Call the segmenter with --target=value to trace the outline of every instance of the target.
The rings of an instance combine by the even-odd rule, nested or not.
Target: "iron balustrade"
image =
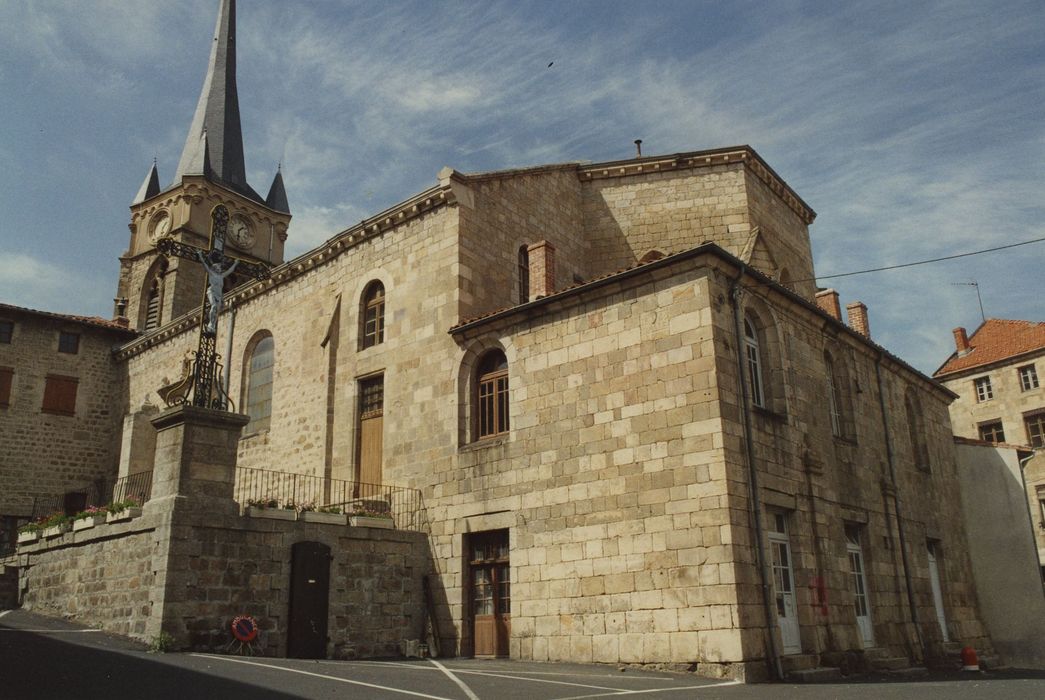
[[[268,507],[314,510],[335,508],[350,515],[371,515],[392,518],[397,529],[423,531],[426,527],[420,490],[410,488],[309,475],[249,468],[236,468],[234,497],[242,506],[264,504]]]
[[[153,471],[148,471],[130,475],[117,480],[112,490],[111,503],[127,500],[132,500],[141,506],[151,498],[152,479]]]

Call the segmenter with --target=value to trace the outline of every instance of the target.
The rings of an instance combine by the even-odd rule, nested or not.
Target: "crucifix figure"
[[[220,356],[215,352],[218,318],[223,306],[224,281],[238,268],[256,279],[263,279],[269,275],[267,266],[229,257],[224,251],[229,219],[228,208],[219,204],[212,211],[211,245],[209,249],[204,249],[166,237],[160,240],[156,247],[164,255],[200,262],[208,275],[202,300],[198,349],[193,360],[191,402],[187,392],[176,402],[226,411],[228,404],[228,397],[220,383],[215,386]]]

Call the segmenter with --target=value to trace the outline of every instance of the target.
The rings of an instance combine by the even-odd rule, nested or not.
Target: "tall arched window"
[[[168,260],[161,255],[152,265],[145,278],[145,284],[143,288],[138,314],[139,326],[142,330],[148,330],[159,327],[163,322],[162,314],[164,290],[164,281],[168,266]]]
[[[765,409],[766,405],[761,354],[757,331],[751,321],[744,318],[744,335],[745,357],[748,374],[748,382],[750,386],[752,404]]]
[[[379,281],[374,281],[369,284],[364,292],[362,302],[362,317],[361,348],[368,348],[383,343],[385,326],[385,294],[383,284]]]
[[[905,393],[905,405],[906,415],[913,460],[917,468],[924,471],[930,471],[930,466],[925,429],[925,424],[919,400],[910,386]]]
[[[524,303],[529,302],[530,288],[529,257],[528,248],[525,244],[519,247],[517,259],[519,283],[519,303]]]
[[[830,353],[825,352],[824,357],[826,369],[826,377],[828,385],[828,394],[827,392],[828,405],[832,435],[839,437],[843,436],[843,425],[842,402],[840,397],[835,365]]]
[[[476,386],[476,438],[480,439],[507,433],[509,429],[509,389],[508,366],[504,353],[499,350],[492,350],[483,356],[478,366]]]
[[[274,362],[274,340],[270,334],[265,334],[254,342],[247,354],[245,384],[244,411],[251,418],[244,431],[247,434],[269,429],[272,409],[272,394]]]

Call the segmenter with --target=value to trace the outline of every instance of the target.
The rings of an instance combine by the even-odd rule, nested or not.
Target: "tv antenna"
[[[971,286],[975,288],[981,314],[982,321],[985,322],[986,320],[979,288],[978,282],[974,280],[967,282],[950,283],[954,286]]]

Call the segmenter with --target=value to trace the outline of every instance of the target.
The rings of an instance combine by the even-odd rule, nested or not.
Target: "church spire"
[[[281,165],[280,163],[272,183],[268,194],[266,198],[266,205],[270,208],[283,213],[290,213],[289,206],[285,189],[281,172]]]
[[[243,144],[236,81],[235,0],[221,0],[208,68],[201,93],[174,179],[174,184],[178,184],[184,175],[202,174],[258,202],[264,201],[249,185],[246,180]],[[205,143],[205,154],[210,172],[203,173],[197,172],[202,161],[200,150],[201,142]]]
[[[141,203],[154,196],[160,192],[158,172],[155,159],[132,203],[132,206]]]

